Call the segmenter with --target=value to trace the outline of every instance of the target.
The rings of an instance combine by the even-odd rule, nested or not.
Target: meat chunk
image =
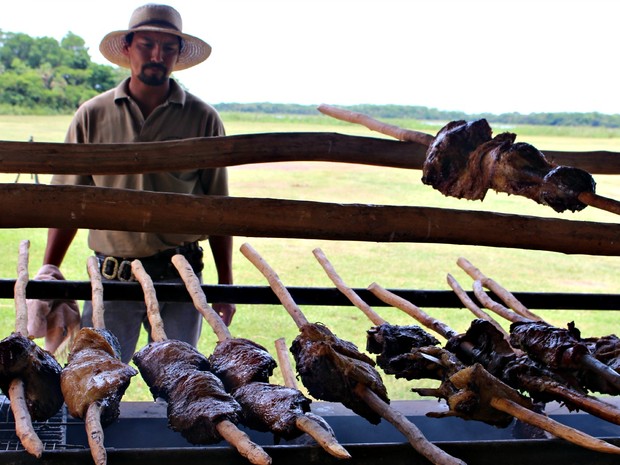
[[[9,397],[9,388],[11,381],[17,378],[21,379],[24,384],[26,403],[32,420],[42,421],[47,420],[59,411],[64,401],[60,384],[62,367],[50,353],[42,349],[31,340],[19,333],[13,333],[0,342],[0,387],[6,396]]]
[[[170,429],[178,432],[190,442],[194,444],[210,444],[220,442],[222,438],[216,428],[217,423],[226,420],[236,424],[241,413],[241,407],[230,394],[226,392],[220,379],[208,370],[210,366],[207,358],[191,345],[181,341],[171,339],[148,344],[132,357],[154,397],[160,397],[168,402],[168,416]]]
[[[341,403],[372,423],[377,424],[381,421],[381,417],[356,395],[353,390],[357,384],[362,384],[372,391],[385,402],[389,403],[387,392],[380,375],[374,367],[376,363],[367,356],[359,352],[356,346],[350,342],[339,339],[324,324],[304,324],[300,329],[300,333],[293,341],[290,349],[295,359],[298,373],[304,385],[312,396],[322,400]]]
[[[549,206],[558,212],[581,210],[587,206],[576,198],[581,192],[595,192],[595,183],[591,175],[583,170],[571,167],[552,165],[538,149],[528,143],[514,143],[516,135],[512,133],[502,133],[492,138],[492,130],[485,118],[472,122],[458,121],[450,122],[439,131],[433,142],[429,147],[423,167],[423,183],[430,185],[447,196],[472,200],[483,200],[489,189],[529,198],[541,204]]]
[[[277,364],[266,348],[250,340],[242,338],[226,338],[218,342],[209,360],[211,371],[221,379],[227,391],[231,391],[248,383],[255,382],[268,382]]]
[[[243,409],[242,423],[255,430],[265,432],[269,431],[285,439],[292,439],[301,435],[302,431],[296,427],[296,418],[310,411],[311,401],[297,389],[261,382],[252,382],[234,390],[233,395]]]
[[[102,426],[108,425],[119,416],[121,399],[130,383],[131,378],[138,373],[135,369],[121,361],[118,349],[118,342],[115,336],[109,331],[104,329],[82,328],[78,333],[72,347],[68,362],[61,375],[61,387],[69,413],[76,418],[85,418],[89,405],[96,403],[101,404],[101,422]]]

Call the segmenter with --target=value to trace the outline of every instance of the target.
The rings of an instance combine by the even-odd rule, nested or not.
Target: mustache
[[[167,72],[167,68],[163,65],[156,63],[151,63],[143,65],[142,69],[143,71],[147,69],[157,69],[162,71],[163,72]]]

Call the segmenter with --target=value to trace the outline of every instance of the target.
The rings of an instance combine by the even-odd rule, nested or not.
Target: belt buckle
[[[116,276],[119,281],[126,282],[130,282],[134,280],[134,276],[131,267],[131,262],[128,260],[123,260],[119,265]],[[125,278],[126,270],[129,269],[128,278]]]
[[[119,268],[119,264],[118,260],[114,257],[110,256],[106,256],[103,261],[101,265],[101,273],[104,278],[112,280],[116,278]],[[111,266],[111,272],[109,270]]]

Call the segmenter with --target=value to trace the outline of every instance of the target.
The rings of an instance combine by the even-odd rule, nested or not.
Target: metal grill
[[[52,417],[46,421],[37,422],[33,422],[33,426],[36,433],[44,445],[46,451],[76,449],[84,449],[84,445],[70,445],[66,443],[67,416],[66,407],[64,406]],[[15,432],[15,423],[13,414],[10,406],[10,402],[6,396],[0,394],[0,451],[23,451],[24,449]]]

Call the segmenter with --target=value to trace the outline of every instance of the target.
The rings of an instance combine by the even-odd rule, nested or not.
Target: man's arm
[[[218,278],[218,284],[233,284],[232,257],[233,238],[230,236],[209,236],[209,243],[214,260]],[[230,326],[234,313],[236,312],[236,308],[234,304],[224,303],[214,303],[213,307],[220,316],[226,325]]]
[[[59,267],[61,264],[71,244],[77,233],[77,229],[62,229],[50,228],[48,231],[48,238],[43,260],[43,264],[50,264]]]

